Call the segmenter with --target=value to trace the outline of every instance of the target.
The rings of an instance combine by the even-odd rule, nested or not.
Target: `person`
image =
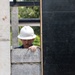
[[[36,51],[36,50],[38,46],[35,46],[32,44],[35,38],[36,38],[36,34],[35,34],[33,29],[29,26],[24,26],[20,31],[20,35],[19,33],[18,38],[22,41],[22,45],[16,48],[27,48],[31,50],[32,51]]]

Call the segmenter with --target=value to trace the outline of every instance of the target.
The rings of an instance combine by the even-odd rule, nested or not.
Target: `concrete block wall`
[[[12,70],[11,74],[14,75],[41,75],[41,60],[40,56],[41,58],[40,54],[40,50],[38,47],[37,50],[34,52],[30,51],[32,50],[24,49],[15,49],[11,50],[11,64],[12,62],[11,68],[11,72]]]
[[[9,0],[3,0],[1,1],[0,2],[0,75],[10,75],[11,71],[10,73],[10,11],[9,4]]]

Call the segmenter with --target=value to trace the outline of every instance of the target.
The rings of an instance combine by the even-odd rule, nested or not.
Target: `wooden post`
[[[42,0],[40,0],[40,27],[41,31],[40,29],[41,33],[41,57],[40,55],[41,61],[41,75],[43,75],[43,43],[42,39],[43,41],[42,37],[43,39],[42,34]]]
[[[9,8],[10,10],[9,4],[9,0],[2,0],[0,3],[0,75],[10,75],[10,13]]]

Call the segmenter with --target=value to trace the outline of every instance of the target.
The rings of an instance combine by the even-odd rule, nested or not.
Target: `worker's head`
[[[36,35],[34,34],[34,30],[29,26],[25,26],[20,30],[20,34],[18,36],[19,40],[20,38],[25,48],[27,48],[32,45],[32,44],[34,40],[35,37],[36,39]]]

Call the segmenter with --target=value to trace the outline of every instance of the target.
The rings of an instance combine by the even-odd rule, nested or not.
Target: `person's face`
[[[32,40],[21,40],[23,44],[24,48],[27,48],[31,46],[34,40],[35,39],[30,39]]]

